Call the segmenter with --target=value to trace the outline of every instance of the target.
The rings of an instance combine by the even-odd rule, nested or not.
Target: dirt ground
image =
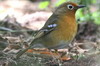
[[[32,40],[35,33],[41,28],[52,13],[53,12],[48,11],[34,10],[38,7],[34,7],[37,3],[34,3],[34,5],[29,2],[25,1],[25,2],[23,5],[20,1],[20,5],[23,7],[19,8],[18,6],[13,6],[13,8],[10,4],[10,2],[2,2],[0,5],[0,9],[1,7],[3,8],[2,13],[0,11],[0,66],[48,66],[46,65],[51,66],[100,66],[100,30],[100,25],[97,25],[92,21],[87,22],[79,23],[78,27],[78,31],[76,36],[73,42],[71,47],[66,49],[58,50],[58,53],[61,55],[66,52],[65,57],[66,58],[60,59],[59,60],[59,55],[52,50],[52,54],[49,54],[51,53],[46,51],[48,51],[47,48],[41,48],[40,49],[41,45],[36,45],[40,48],[31,49],[25,53],[19,58],[16,59],[15,57],[19,51],[24,49],[28,47],[28,45]],[[27,6],[29,6],[28,8],[24,8]],[[43,53],[43,52],[47,52],[48,53]],[[42,15],[45,14],[47,15]],[[33,6],[34,8],[32,8]],[[2,14],[2,18],[1,16]],[[6,16],[3,16],[4,15]]]

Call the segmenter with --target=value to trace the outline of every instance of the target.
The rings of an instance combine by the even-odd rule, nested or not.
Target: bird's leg
[[[60,52],[59,54],[58,49],[54,49],[55,50],[54,53],[58,54],[56,55],[60,57]]]
[[[68,53],[64,52],[63,52],[60,57],[62,58],[63,57]]]
[[[55,51],[54,52],[58,54],[58,49],[54,49]]]
[[[52,56],[54,61],[56,61],[58,58],[58,54],[56,54],[54,50],[54,52],[52,52],[52,49],[48,49],[48,51],[49,51],[51,56]]]
[[[59,60],[60,54],[58,53],[58,49],[54,49],[54,51],[53,53],[51,49],[48,50],[50,51],[52,58],[53,56],[53,62],[56,62],[61,63],[61,60]]]
[[[60,53],[58,53],[59,57],[60,60],[63,61],[69,60],[70,58],[68,51],[68,49],[60,49],[63,51]],[[66,51],[65,52],[65,50],[66,50]]]
[[[61,54],[58,52],[58,49],[54,49],[55,51],[54,52],[58,55],[60,56],[58,57],[63,57],[66,53],[65,52]]]

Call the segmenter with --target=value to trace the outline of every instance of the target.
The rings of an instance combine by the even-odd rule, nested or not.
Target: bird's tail
[[[27,49],[29,49],[34,45],[34,41],[37,39],[35,37],[30,43],[28,47],[18,52],[15,58],[17,59],[27,51],[29,50]]]

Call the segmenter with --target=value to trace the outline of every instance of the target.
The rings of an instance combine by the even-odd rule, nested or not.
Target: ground
[[[25,49],[31,41],[33,38],[33,37],[37,30],[38,30],[41,28],[52,13],[53,12],[47,11],[45,11],[35,10],[36,7],[35,6],[33,10],[31,7],[35,5],[33,5],[29,2],[25,1],[25,4],[21,4],[19,4],[23,6],[22,8],[18,8],[18,6],[16,6],[10,7],[12,6],[6,3],[8,2],[4,2],[2,3],[0,8],[3,7],[3,9],[0,13],[2,16],[2,18],[0,15],[0,66],[48,66],[46,65],[51,66],[99,66],[100,60],[99,61],[100,47],[100,26],[95,24],[93,21],[86,22],[80,23],[79,24],[78,32],[73,42],[71,47],[68,49],[59,49],[58,52],[60,55],[66,52],[69,54],[65,54],[64,58],[63,59],[59,57],[59,55],[53,50],[52,49],[52,53],[47,50],[47,48],[38,48],[30,49],[19,58],[16,59],[15,57],[19,51]],[[30,7],[25,9],[26,6],[30,6]],[[26,5],[27,2],[28,5]],[[3,16],[4,14],[6,16]],[[42,15],[45,14],[47,15]],[[4,3],[6,4],[3,4]],[[6,7],[7,6],[9,7]]]

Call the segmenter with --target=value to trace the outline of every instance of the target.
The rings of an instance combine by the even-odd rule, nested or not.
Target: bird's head
[[[65,3],[64,3],[57,8],[55,12],[55,14],[67,14],[65,13],[70,14],[75,14],[78,9],[85,7],[84,5],[78,5],[75,3],[71,2],[67,2]]]

